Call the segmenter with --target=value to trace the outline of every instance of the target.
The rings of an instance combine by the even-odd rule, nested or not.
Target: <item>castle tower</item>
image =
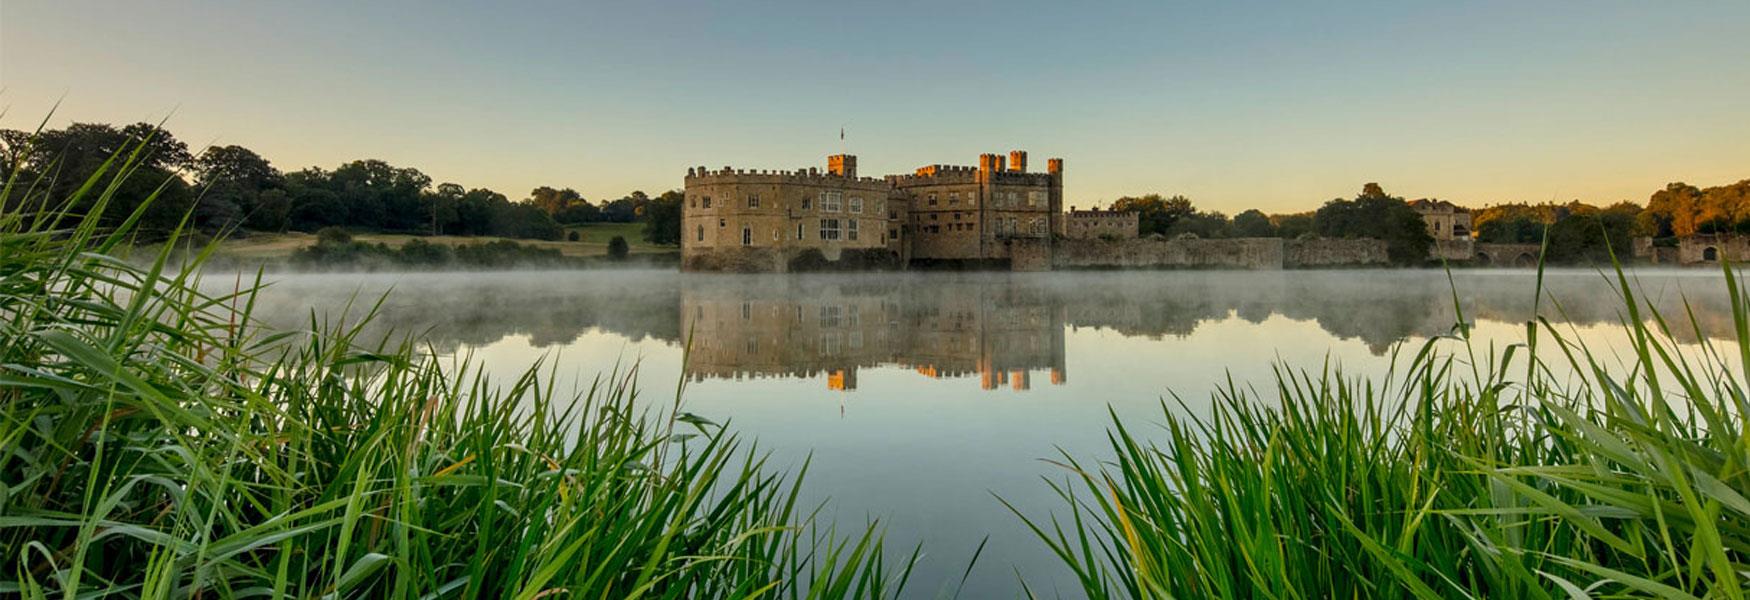
[[[1047,173],[1061,178],[1063,171],[1063,159],[1059,158],[1048,159]]]
[[[1009,170],[1018,173],[1025,173],[1027,169],[1027,152],[1020,150],[1014,150],[1009,153]]]
[[[833,175],[850,178],[857,178],[856,159],[855,155],[841,154],[837,155],[832,155],[828,157],[828,172]]]

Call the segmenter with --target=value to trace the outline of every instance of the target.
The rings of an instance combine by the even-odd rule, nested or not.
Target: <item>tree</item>
[[[33,135],[13,130],[0,132],[0,142],[5,148],[0,154],[8,177],[18,173],[20,182],[43,182],[42,187],[31,187],[7,198],[10,205],[23,203],[25,196],[70,201],[87,182],[93,183],[91,189],[69,207],[73,215],[90,210],[104,190],[115,187],[101,225],[116,225],[149,201],[137,225],[148,237],[176,227],[193,202],[193,191],[181,174],[191,163],[186,145],[155,125],[140,123],[120,128],[105,124],[75,123],[62,130],[44,130]]]
[[[1139,197],[1122,197],[1114,201],[1111,206],[1112,210],[1121,211],[1133,211],[1139,214],[1139,235],[1166,234],[1176,221],[1196,213],[1191,202],[1187,197],[1176,195],[1166,199],[1158,194],[1149,194]]]
[[[260,229],[276,229],[284,226],[283,207],[273,207],[266,216],[255,217],[261,210],[261,198],[265,192],[283,187],[283,175],[266,160],[251,150],[240,146],[232,145],[210,148],[193,162],[197,185],[203,189],[196,208],[196,223],[204,228],[214,229],[238,225],[250,225]]]
[[[1433,242],[1420,215],[1401,198],[1387,195],[1378,184],[1368,183],[1354,200],[1332,199],[1314,213],[1314,227],[1319,236],[1335,238],[1372,238],[1386,241],[1388,257],[1393,263],[1401,265],[1414,265],[1426,262]]]
[[[651,244],[664,245],[678,245],[681,240],[681,218],[684,193],[678,190],[671,190],[650,201],[645,208],[643,238]]]
[[[1302,237],[1315,235],[1314,212],[1272,215],[1270,219],[1278,237],[1286,239],[1298,239]]]
[[[1276,237],[1276,228],[1272,223],[1269,217],[1257,209],[1251,209],[1240,213],[1232,219],[1231,228],[1232,234],[1237,237]]]
[[[601,208],[601,220],[609,222],[618,222],[627,223],[636,221],[650,200],[643,191],[634,191],[629,195],[604,204]]]
[[[1512,203],[1492,206],[1476,212],[1473,217],[1473,228],[1477,231],[1476,241],[1488,243],[1541,243],[1547,226],[1566,215],[1565,209],[1551,205],[1534,206],[1522,203]]]
[[[623,260],[628,257],[629,247],[627,242],[623,236],[614,236],[607,245],[607,256],[613,260]]]
[[[597,212],[592,205],[577,192],[571,188],[557,189],[542,185],[532,190],[527,201],[541,209],[556,220],[563,223],[585,222],[567,220],[592,215]]]

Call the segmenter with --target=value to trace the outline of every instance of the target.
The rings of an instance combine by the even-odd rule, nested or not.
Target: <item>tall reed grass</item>
[[[1114,461],[1088,462],[1065,455],[1069,479],[1053,485],[1065,508],[1051,517],[1019,515],[1072,571],[1092,598],[1744,598],[1750,579],[1750,437],[1744,429],[1750,360],[1750,305],[1729,266],[1723,278],[1732,298],[1735,340],[1728,346],[1712,345],[1689,318],[1700,351],[1683,352],[1670,322],[1642,302],[1630,277],[1620,267],[1599,286],[1620,296],[1628,357],[1606,362],[1604,349],[1587,347],[1541,317],[1527,324],[1524,344],[1479,349],[1460,311],[1452,335],[1429,341],[1380,381],[1349,377],[1329,366],[1317,372],[1277,367],[1272,386],[1259,390],[1231,381],[1217,392],[1214,411],[1202,419],[1163,404],[1163,431],[1114,420],[1109,436]]]
[[[634,403],[636,369],[600,379],[584,394],[559,394],[536,364],[512,382],[491,381],[466,360],[441,360],[415,344],[360,339],[361,322],[325,324],[313,318],[308,331],[271,331],[257,325],[251,314],[259,281],[238,281],[235,294],[206,294],[196,282],[208,249],[173,267],[168,250],[139,263],[121,259],[139,212],[109,231],[96,226],[116,189],[96,185],[105,171],[130,177],[140,149],[118,154],[70,198],[44,198],[45,185],[8,178],[0,197],[0,485],[0,596],[87,598],[391,597],[396,598],[826,598],[894,596],[904,586],[911,562],[891,563],[875,523],[843,533],[815,521],[815,508],[798,501],[803,471],[787,477],[722,427],[671,407],[649,413]]]

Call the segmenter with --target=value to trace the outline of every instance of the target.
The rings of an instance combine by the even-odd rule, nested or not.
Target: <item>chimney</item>
[[[828,172],[833,175],[850,178],[856,178],[856,159],[855,155],[841,154],[839,155],[832,155],[828,157]]]
[[[1009,166],[1011,171],[1019,173],[1025,173],[1027,168],[1027,152],[1020,150],[1014,150],[1009,153]]]

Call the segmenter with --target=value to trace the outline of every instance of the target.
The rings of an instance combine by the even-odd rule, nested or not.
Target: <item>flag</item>
[[[845,131],[843,127],[841,127],[840,136],[842,142],[845,138]]]

